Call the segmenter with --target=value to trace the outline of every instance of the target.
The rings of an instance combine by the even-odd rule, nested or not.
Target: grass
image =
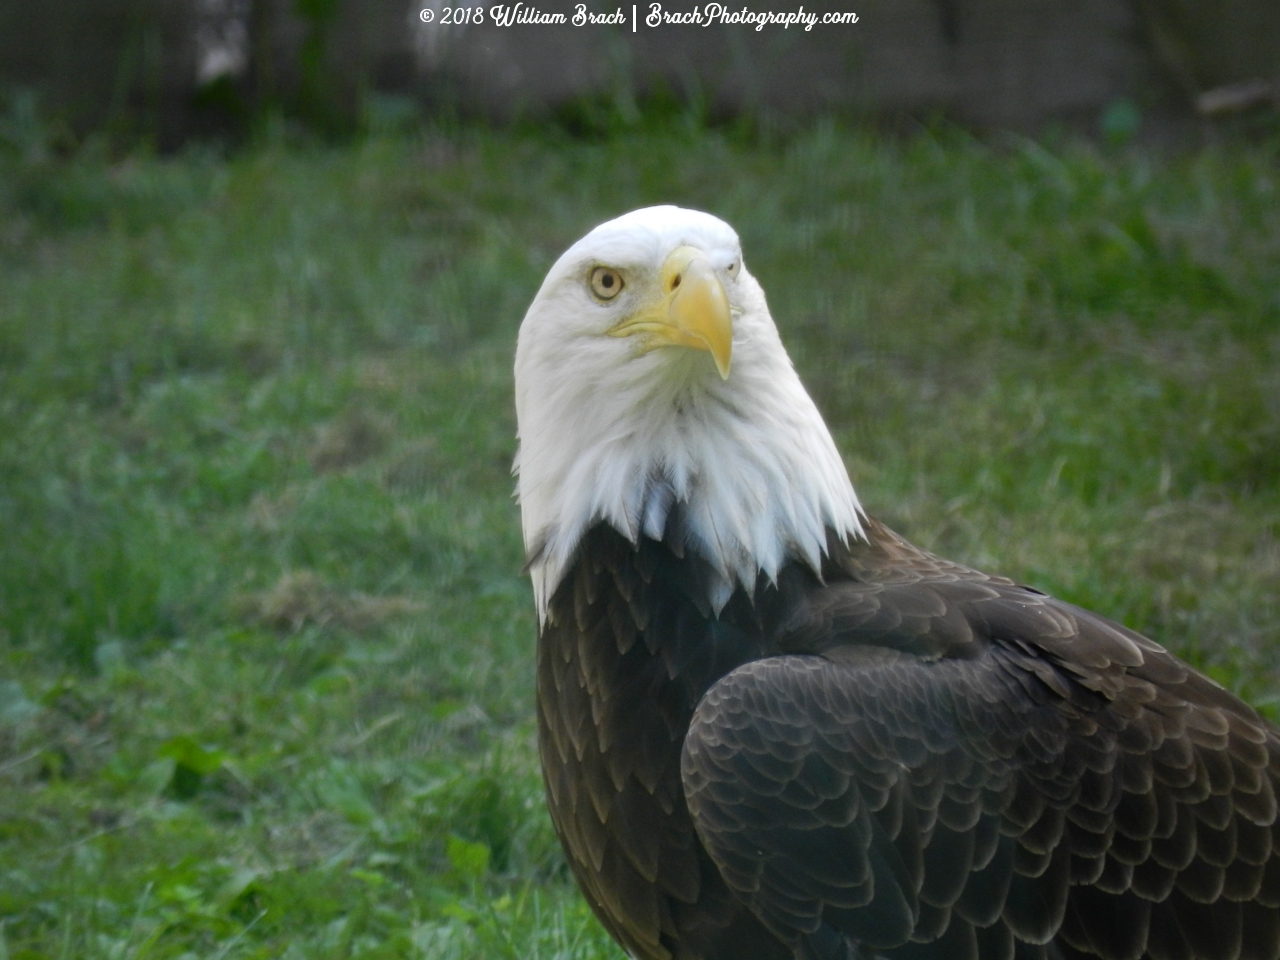
[[[229,160],[195,151],[175,159],[52,158],[12,136],[0,160],[0,883],[0,957],[25,958],[620,957],[573,891],[543,810],[531,724],[534,626],[508,469],[515,446],[509,370],[519,318],[554,256],[596,222],[641,204],[668,200],[713,210],[735,224],[801,372],[830,420],[865,504],[908,536],[947,555],[1027,580],[1144,630],[1270,711],[1280,683],[1280,151],[1274,143],[1167,156],[1007,139],[984,144],[950,130],[894,139],[825,125],[782,142],[748,144],[711,132],[660,129],[590,142],[522,133],[428,132],[335,149],[268,141]]]

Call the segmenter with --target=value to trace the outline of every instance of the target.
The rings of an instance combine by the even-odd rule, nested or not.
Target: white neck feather
[[[751,592],[760,573],[773,580],[784,563],[797,558],[818,572],[830,529],[844,539],[864,536],[857,497],[831,436],[782,347],[758,284],[744,270],[735,322],[732,374],[721,381],[708,354],[676,348],[615,360],[604,343],[595,354],[589,341],[566,345],[526,335],[530,320],[522,329],[516,369],[520,447],[515,463],[525,539],[540,622],[546,621],[550,599],[571,563],[584,533],[603,520],[635,544],[643,537],[661,539],[673,505],[681,505],[684,546],[708,560],[718,577],[710,604],[718,614],[738,584]],[[536,301],[529,313],[556,305]],[[564,360],[571,353],[581,370]]]

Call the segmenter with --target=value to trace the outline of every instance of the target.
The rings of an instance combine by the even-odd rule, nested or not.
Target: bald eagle
[[[573,874],[600,922],[631,955],[646,960],[839,960],[877,956],[899,960],[1276,960],[1280,955],[1280,733],[1234,696],[1135,631],[1027,586],[944,560],[912,545],[863,512],[829,431],[794,370],[732,228],[707,214],[664,205],[635,211],[597,227],[563,254],[548,273],[520,328],[515,368],[519,428],[518,495],[539,623],[536,684],[540,752],[550,813]]]

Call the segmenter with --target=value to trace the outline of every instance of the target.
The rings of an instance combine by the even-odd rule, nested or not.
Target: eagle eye
[[[610,267],[600,266],[594,268],[590,276],[590,287],[593,294],[598,300],[607,301],[616,298],[623,288],[624,284],[621,274],[615,269]]]
[[[732,263],[730,263],[726,269],[728,275],[732,278],[736,277],[740,267],[740,261],[735,259]]]

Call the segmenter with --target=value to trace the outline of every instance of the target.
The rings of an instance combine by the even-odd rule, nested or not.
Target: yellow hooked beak
[[[681,246],[672,252],[663,265],[660,276],[660,292],[656,302],[647,305],[609,330],[609,335],[617,337],[638,336],[642,351],[668,346],[680,346],[710,352],[722,379],[727,379],[730,371],[733,332],[729,301],[723,285],[701,250],[690,246]]]

